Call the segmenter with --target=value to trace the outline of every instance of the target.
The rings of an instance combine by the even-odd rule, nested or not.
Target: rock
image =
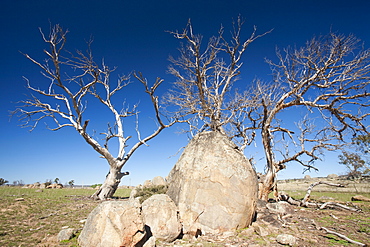
[[[59,241],[68,240],[72,239],[75,235],[76,234],[76,230],[72,228],[66,228],[68,229],[64,229],[59,232],[57,236],[57,240]]]
[[[309,175],[305,175],[304,178],[306,180],[311,180],[311,176]]]
[[[47,187],[45,183],[41,183],[43,184],[40,184],[39,188],[41,189],[45,189]]]
[[[39,189],[35,190],[35,192],[43,192],[43,190],[42,189]]]
[[[32,187],[33,188],[39,188],[40,184],[41,183],[37,182],[33,184]]]
[[[51,184],[47,186],[46,189],[52,189],[56,188],[56,184]]]
[[[249,228],[242,230],[240,234],[244,236],[244,237],[248,237],[252,236],[252,235],[255,231],[256,230],[252,227],[249,227]]]
[[[167,184],[164,178],[160,176],[156,176],[158,177],[154,177],[151,182],[153,186],[166,186]]]
[[[130,247],[140,243],[140,242],[145,236],[144,224],[140,212],[140,205],[136,204],[136,200],[130,201],[107,201],[102,203],[93,210],[89,215],[82,231],[78,239],[78,242],[81,247],[114,247],[121,246]]]
[[[26,199],[22,198],[16,198],[15,201],[24,201]]]
[[[329,200],[331,201],[336,200],[334,198],[326,196],[322,196],[318,199],[321,200]]]
[[[189,143],[168,177],[168,194],[178,207],[183,226],[184,234],[190,232],[215,233],[244,228],[250,224],[255,214],[258,187],[256,174],[247,158],[238,150],[236,145],[226,136],[218,132],[203,132],[196,135]]]
[[[296,245],[297,240],[296,237],[293,236],[288,234],[281,234],[277,236],[276,241],[281,244],[286,245],[292,246]]]
[[[330,174],[326,176],[328,177],[327,178],[331,179],[335,179],[339,177],[337,174]]]
[[[255,232],[262,237],[269,235],[269,233],[266,229],[256,222],[253,222],[252,226]]]
[[[145,243],[143,246],[144,247],[155,247],[156,245],[156,238],[153,236],[151,236]]]
[[[153,185],[151,180],[146,180],[145,182],[144,180],[143,187],[149,187],[153,186]]]
[[[138,192],[138,188],[136,186],[135,188],[131,190],[130,194],[129,199],[132,200],[134,199]]]
[[[294,209],[292,205],[285,201],[280,201],[276,203],[267,203],[266,206],[272,214],[273,213],[274,213],[282,215],[290,214],[294,213]]]
[[[355,195],[357,196],[353,196],[351,199],[351,201],[363,201],[370,202],[370,198],[366,197],[362,195]]]
[[[157,194],[152,196],[146,200],[142,204],[142,212],[143,218],[145,225],[149,227],[152,234],[156,239],[161,240],[167,242],[172,242],[179,236],[181,232],[182,226],[178,217],[178,210],[175,204],[168,195],[164,194]]]

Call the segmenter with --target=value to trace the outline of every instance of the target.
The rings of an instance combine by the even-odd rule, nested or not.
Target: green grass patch
[[[155,194],[164,194],[167,192],[168,188],[169,187],[162,185],[158,185],[160,186],[154,186],[139,188],[136,193],[135,198],[138,197],[140,197],[140,203],[144,202],[144,201],[150,197]]]

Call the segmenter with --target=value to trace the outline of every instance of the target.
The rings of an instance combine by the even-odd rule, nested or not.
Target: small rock
[[[83,224],[88,220],[86,219],[84,219],[82,220],[78,221]]]
[[[240,234],[246,237],[248,237],[252,235],[255,231],[256,230],[252,227],[249,227],[249,228],[242,230]]]
[[[15,201],[24,201],[26,199],[22,198],[16,198]]]
[[[72,228],[66,228],[68,229],[64,229],[59,232],[57,237],[58,241],[69,240],[73,238],[75,236],[76,230]]]
[[[351,201],[363,201],[370,202],[370,198],[360,195],[355,195],[357,196],[353,196],[351,199]]]
[[[288,234],[281,234],[277,236],[276,241],[281,244],[286,245],[293,246],[295,245],[297,240],[296,241],[296,237],[293,236]]]
[[[311,176],[309,175],[305,175],[304,178],[306,180],[310,180],[311,178]]]
[[[144,247],[155,247],[156,245],[156,238],[153,236],[151,236],[145,243],[143,246]]]
[[[160,176],[156,176],[158,177],[154,177],[151,182],[153,182],[151,183],[155,186],[166,186],[167,184],[164,178]]]
[[[334,200],[334,198],[326,196],[322,196],[318,199],[321,200]]]
[[[149,187],[153,186],[152,181],[151,180],[147,180],[145,181],[144,182],[143,187]]]
[[[326,176],[328,177],[326,178],[329,178],[334,179],[340,177],[336,174],[330,174]]]
[[[38,189],[34,192],[43,192],[43,190],[42,189]]]
[[[63,226],[62,229],[68,229],[70,227],[68,226]]]
[[[269,232],[263,227],[257,223],[255,222],[254,221],[252,225],[256,233],[262,237],[269,235]]]
[[[270,212],[279,214],[283,215],[290,214],[294,213],[294,211],[293,207],[289,203],[284,201],[279,201],[281,202],[273,203],[267,203],[266,206],[269,210]]]
[[[229,232],[225,232],[221,235],[225,238],[226,238],[234,236],[236,234],[234,232],[228,231]]]

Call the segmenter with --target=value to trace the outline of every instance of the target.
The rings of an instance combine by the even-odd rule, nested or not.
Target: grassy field
[[[86,219],[89,213],[100,203],[89,198],[95,191],[91,189],[75,189],[71,188],[57,189],[45,189],[41,192],[37,192],[37,189],[27,189],[19,187],[12,187],[0,186],[0,246],[55,246],[42,244],[49,238],[55,237],[64,225],[76,229],[82,228],[82,224],[80,221]],[[118,189],[115,196],[121,198],[128,197],[130,193],[130,189]],[[74,240],[69,243],[61,244],[67,246],[74,246],[76,241]]]
[[[74,189],[70,188],[58,189],[45,189],[41,192],[37,192],[37,189],[26,189],[18,187],[10,187],[0,186],[0,246],[4,247],[11,246],[38,246],[42,247],[51,246],[77,246],[77,237],[69,241],[58,243],[56,239],[57,234],[66,226],[81,230],[83,225],[82,220],[86,219],[88,215],[100,202],[89,198],[95,191],[91,189]],[[370,238],[370,202],[355,202],[356,205],[362,208],[361,213],[334,210],[298,209],[299,217],[297,216],[297,226],[302,232],[307,225],[302,219],[307,218],[315,219],[317,223],[323,226],[346,234],[353,239],[364,242]],[[311,200],[323,201],[324,200],[336,201],[345,203],[350,201],[354,193],[317,192],[313,191],[311,194]],[[313,237],[317,237],[319,242],[324,244],[323,246],[355,246],[335,236],[326,235],[319,232],[312,234],[312,232],[307,230],[308,243]],[[127,189],[119,189],[114,196],[118,199],[123,199],[129,196],[131,190]],[[285,191],[290,195],[296,199],[302,199],[306,192],[304,191]],[[370,197],[370,194],[361,194],[365,196]],[[302,238],[306,234],[300,234]]]

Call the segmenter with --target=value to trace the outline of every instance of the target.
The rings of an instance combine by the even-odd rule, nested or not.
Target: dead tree
[[[247,102],[239,100],[237,96],[233,94],[233,84],[239,79],[240,69],[243,65],[242,56],[250,44],[258,38],[266,34],[257,35],[255,27],[249,38],[242,42],[241,32],[243,23],[240,16],[234,24],[234,29],[230,41],[226,40],[223,27],[221,27],[217,36],[213,36],[205,47],[202,46],[202,36],[194,34],[192,25],[189,21],[185,29],[181,32],[170,32],[177,39],[186,41],[179,50],[180,56],[177,58],[170,57],[171,65],[168,72],[173,75],[177,79],[174,83],[174,87],[171,92],[167,95],[167,102],[172,106],[176,107],[174,114],[187,120],[191,131],[198,132],[205,130],[211,130],[226,133],[225,126],[230,125],[234,122],[234,118],[239,116],[239,110],[250,106]],[[229,132],[229,136],[234,136]],[[244,138],[249,140],[246,135]]]
[[[313,162],[320,158],[319,154],[326,150],[336,150],[345,142],[347,134],[354,135],[361,133],[368,133],[369,129],[365,122],[370,113],[367,108],[370,104],[370,88],[369,84],[370,74],[370,50],[363,50],[360,41],[353,36],[346,36],[330,33],[329,35],[312,39],[303,47],[299,49],[286,48],[283,54],[277,51],[278,63],[268,61],[274,74],[274,83],[263,87],[256,85],[256,94],[261,95],[261,107],[257,112],[262,118],[260,125],[263,146],[265,151],[266,163],[266,175],[263,184],[263,189],[260,193],[260,198],[267,200],[268,194],[276,188],[276,173],[285,168],[287,163],[295,161],[303,165],[308,169],[316,169]],[[289,110],[297,112],[306,112],[308,117],[302,120],[299,127],[294,129],[283,124],[280,114]],[[278,138],[294,146],[285,145],[284,151],[276,143]],[[310,122],[314,118],[319,119],[316,127],[314,123]]]
[[[128,174],[121,172],[122,168],[137,149],[148,141],[155,137],[164,129],[174,124],[176,120],[164,122],[159,112],[160,108],[155,91],[162,82],[158,77],[153,86],[149,86],[147,81],[139,72],[133,75],[144,85],[144,89],[153,105],[157,127],[152,133],[141,139],[140,130],[136,129],[138,137],[136,142],[129,150],[127,141],[132,137],[125,134],[123,120],[138,115],[137,104],[130,108],[124,105],[124,100],[118,98],[119,94],[131,83],[129,76],[120,76],[115,85],[110,81],[111,75],[114,70],[109,68],[106,64],[99,65],[95,62],[89,44],[87,53],[79,51],[72,53],[65,51],[68,31],[64,31],[59,25],[54,25],[47,37],[40,29],[43,40],[50,48],[44,50],[46,57],[45,62],[39,62],[27,54],[25,56],[40,68],[44,76],[48,79],[48,83],[36,87],[31,85],[30,81],[26,78],[27,86],[32,93],[30,99],[22,101],[23,105],[14,112],[19,115],[24,127],[30,127],[31,132],[43,120],[48,118],[52,120],[54,127],[48,127],[51,131],[56,131],[66,127],[73,127],[85,141],[109,163],[109,172],[102,186],[92,197],[103,200],[113,196],[123,176]],[[96,103],[106,108],[113,118],[113,124],[108,124],[107,130],[102,133],[105,137],[102,142],[94,138],[92,130],[88,131],[90,121],[87,117],[94,117],[87,113],[88,107],[87,103],[92,107]],[[109,150],[108,144],[114,139],[118,141],[117,157]],[[117,109],[116,105],[123,105],[123,109]]]

